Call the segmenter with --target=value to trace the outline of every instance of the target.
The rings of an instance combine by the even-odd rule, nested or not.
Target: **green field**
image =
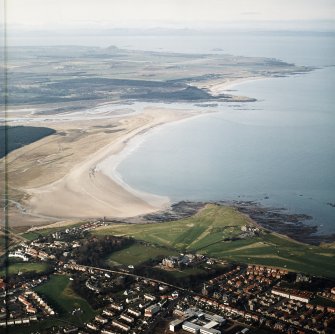
[[[33,271],[35,271],[36,273],[40,273],[46,271],[49,267],[50,266],[46,263],[41,262],[39,263],[26,262],[18,263],[13,263],[9,265],[8,271],[10,275],[17,274],[20,272],[23,273]],[[1,269],[0,274],[4,276],[4,269]]]
[[[172,249],[156,246],[149,246],[142,244],[136,243],[119,251],[115,252],[107,258],[107,262],[110,264],[137,265],[142,263],[150,259],[160,256],[169,256],[178,254],[178,252]]]
[[[43,296],[50,306],[52,306],[60,315],[56,317],[51,317],[45,320],[33,323],[27,327],[26,326],[9,328],[8,330],[8,334],[23,334],[35,332],[42,330],[54,328],[59,328],[63,326],[71,324],[76,325],[82,325],[83,323],[88,321],[95,316],[95,312],[85,300],[79,296],[71,289],[70,282],[71,282],[67,276],[57,275],[53,275],[47,282],[37,287],[35,290],[39,295]],[[80,307],[83,311],[82,315],[71,315],[72,309]]]
[[[253,223],[250,218],[231,207],[224,207],[213,205],[208,205],[193,217],[172,222],[148,224],[117,224],[95,230],[93,234],[104,235],[126,235],[158,245],[170,247],[182,251],[193,251],[228,260],[256,264],[274,266],[321,276],[335,277],[335,250],[331,248],[318,247],[300,243],[281,235],[263,230],[260,235],[239,240],[231,241],[224,241],[224,239],[238,237],[241,233],[241,226]]]
[[[36,288],[35,291],[45,298],[59,313],[62,318],[75,323],[81,320],[79,323],[85,322],[91,319],[95,314],[94,310],[90,306],[87,301],[76,294],[71,287],[71,282],[67,276],[61,275],[53,275],[46,283]],[[71,312],[75,309],[80,307],[83,312],[80,317],[71,315]]]

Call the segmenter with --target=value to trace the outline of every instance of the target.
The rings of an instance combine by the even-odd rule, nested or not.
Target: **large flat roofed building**
[[[186,321],[182,324],[182,329],[191,333],[202,334],[221,334],[221,331],[213,328],[209,328],[204,326],[201,326],[195,323]],[[216,324],[217,326],[217,323]]]
[[[183,318],[172,321],[169,325],[169,330],[173,332],[177,331],[181,328],[185,331],[192,333],[203,334],[221,334],[221,331],[214,327],[218,327],[222,325],[226,322],[226,319],[216,314],[204,313],[202,310],[194,308],[190,308],[182,313]]]
[[[220,324],[224,324],[226,321],[226,319],[221,316],[217,315],[216,314],[212,315],[205,314],[205,318],[208,319],[209,319],[214,322],[216,322]]]
[[[169,330],[173,332],[177,331],[182,328],[182,323],[183,325],[184,320],[178,319],[176,320],[175,320],[171,322],[170,322],[169,326]]]
[[[202,327],[198,325],[187,321],[183,323],[182,328],[184,330],[191,333],[199,334],[200,332],[200,328]]]
[[[213,328],[218,325],[219,325],[219,323],[215,321],[211,320],[211,321],[203,326],[203,327],[208,329]]]

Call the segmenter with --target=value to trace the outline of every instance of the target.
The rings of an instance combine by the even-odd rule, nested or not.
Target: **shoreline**
[[[189,109],[170,108],[168,103],[164,109],[161,105],[155,107],[149,104],[149,106],[143,106],[143,111],[130,114],[125,117],[119,116],[121,124],[125,119],[135,120],[133,127],[128,128],[117,138],[99,149],[82,162],[73,166],[64,176],[57,180],[40,187],[24,188],[30,194],[30,198],[25,202],[28,208],[27,214],[31,216],[49,220],[62,219],[85,219],[106,217],[125,218],[162,211],[172,204],[168,197],[145,192],[134,188],[125,182],[116,170],[120,163],[135,149],[142,144],[146,137],[154,131],[159,131],[163,126],[218,112],[218,109],[199,108]],[[226,90],[237,85],[262,79],[276,79],[269,77],[251,77],[221,82],[207,83],[207,89],[210,89],[212,94],[216,91]],[[137,124],[135,119],[139,120]]]
[[[223,81],[214,82],[206,84],[197,86],[206,89],[210,92],[212,96],[218,96],[223,93],[227,92],[231,93],[231,89],[235,87],[243,84],[261,80],[271,79],[275,79],[274,77],[263,76],[259,76],[255,77],[239,78],[227,79],[222,82]],[[238,96],[233,95],[235,94],[231,94],[235,97],[240,97]]]
[[[126,218],[158,211],[170,206],[170,201],[167,197],[146,193],[135,189],[130,186],[114,173],[106,173],[106,164],[109,169],[115,169],[124,157],[125,150],[143,138],[149,132],[163,125],[184,120],[202,114],[196,111],[188,110],[182,110],[147,108],[142,113],[132,118],[134,125],[125,131],[109,144],[101,148],[82,162],[76,165],[62,178],[42,187],[26,189],[31,196],[26,202],[29,210],[26,214],[47,218],[70,219],[84,219],[106,217]]]
[[[108,156],[103,160],[97,164],[98,171],[102,173],[116,182],[126,190],[144,199],[150,201],[150,197],[155,197],[163,199],[168,199],[170,205],[171,203],[170,199],[166,196],[159,195],[139,190],[135,188],[130,185],[123,179],[121,174],[117,170],[118,166],[130,155],[144,143],[149,136],[153,135],[158,132],[163,128],[167,126],[173,125],[180,124],[196,118],[201,117],[214,113],[219,112],[217,111],[204,110],[203,112],[199,111],[181,110],[181,109],[177,111],[188,112],[186,116],[174,121],[164,123],[148,128],[145,132],[135,135],[131,138],[129,140],[121,151],[116,154]],[[166,209],[165,207],[161,207],[162,210]]]

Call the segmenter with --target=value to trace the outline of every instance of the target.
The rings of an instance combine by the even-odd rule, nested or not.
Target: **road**
[[[101,268],[97,267],[81,265],[80,266],[88,269],[95,270],[102,272],[116,274],[132,277],[140,279],[146,280],[171,287],[175,289],[180,291],[184,291],[190,293],[195,293],[191,290],[187,289],[171,284],[155,279],[149,278],[147,277],[134,274],[121,271],[114,270]]]

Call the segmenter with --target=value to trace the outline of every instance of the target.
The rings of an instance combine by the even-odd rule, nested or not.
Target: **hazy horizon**
[[[289,32],[300,32],[335,33],[335,2],[330,0],[256,0],[252,1],[242,0],[233,1],[223,0],[136,0],[116,0],[112,1],[102,0],[73,0],[69,1],[61,0],[32,0],[28,1],[20,0],[0,0],[3,9],[0,20],[0,30],[4,29],[4,23],[7,29],[7,39],[4,43],[4,34],[0,34],[0,44],[20,46],[27,45],[68,45],[74,43],[68,39],[80,36],[80,45],[92,45],[93,40],[85,37],[96,36],[100,37],[109,36],[143,36],[209,34],[218,34],[224,32],[266,32],[270,31]]]
[[[23,30],[53,30],[90,28],[95,29],[126,28],[151,28],[155,27],[184,28],[222,28],[237,27],[268,28],[272,26],[278,29],[335,29],[335,2],[331,0],[255,0],[251,1],[245,0],[230,1],[226,0],[139,0],[135,1],[129,0],[116,0],[112,1],[100,0],[96,1],[90,0],[73,0],[69,1],[63,0],[32,0],[28,2],[23,0],[1,0],[4,11],[2,21],[7,23],[8,27]]]
[[[236,22],[228,25],[216,26],[205,25],[196,27],[170,26],[159,25],[155,26],[145,26],[133,27],[129,26],[101,27],[77,27],[53,29],[54,28],[42,29],[37,27],[26,29],[9,25],[7,28],[7,39],[5,44],[2,33],[0,36],[0,47],[4,45],[9,46],[31,46],[38,45],[42,46],[75,45],[105,47],[115,45],[112,38],[153,37],[175,36],[179,38],[184,36],[192,38],[198,36],[209,37],[218,36],[223,33],[227,33],[232,36],[237,35],[252,36],[274,34],[278,36],[311,35],[322,35],[326,36],[335,34],[335,21],[312,21],[296,24],[296,21],[289,21],[284,24],[276,24],[264,22],[255,22],[251,25],[248,23],[239,24]]]

